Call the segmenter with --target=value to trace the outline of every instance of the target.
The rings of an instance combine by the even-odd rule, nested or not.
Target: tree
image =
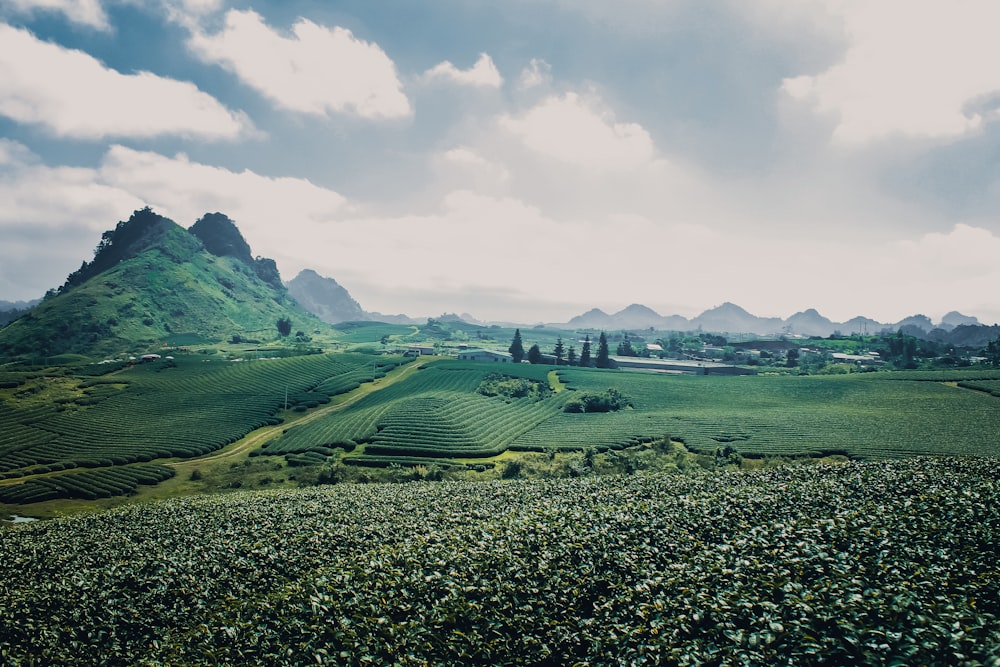
[[[617,346],[617,356],[637,356],[631,345],[627,332],[624,333],[623,341]]]
[[[985,353],[986,359],[988,363],[994,366],[1000,366],[1000,336],[996,340],[988,342]]]
[[[529,348],[527,357],[529,362],[532,364],[540,364],[542,361],[542,357],[539,346],[536,344],[534,344]]]
[[[553,351],[556,361],[556,365],[561,365],[563,361],[563,357],[565,353],[564,345],[561,337],[558,337],[556,344]]]
[[[571,366],[576,365],[577,361],[577,357],[576,352],[574,346],[570,345],[568,349],[567,356],[567,364]]]
[[[292,330],[292,323],[290,318],[284,317],[277,320],[277,327],[279,335],[283,337],[286,337],[290,335]]]
[[[788,350],[786,356],[786,367],[791,368],[797,366],[799,361],[800,353],[798,349],[793,347]]]
[[[591,367],[591,344],[589,334],[586,334],[579,360],[579,366],[584,367]]]
[[[606,369],[611,367],[607,338],[605,332],[602,331],[599,337],[598,348],[595,364],[596,368],[602,368]]]
[[[508,351],[513,356],[513,363],[520,363],[524,358],[524,350],[520,331],[518,327],[515,331],[513,339]]]

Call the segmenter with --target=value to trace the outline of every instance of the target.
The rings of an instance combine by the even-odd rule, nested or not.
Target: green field
[[[331,397],[351,391],[407,361],[401,357],[378,357],[356,354],[315,355],[248,361],[228,361],[195,353],[129,367],[111,363],[107,374],[93,376],[94,366],[84,367],[79,375],[60,375],[38,371],[0,373],[5,400],[0,401],[0,479],[31,478],[21,485],[0,486],[0,503],[22,503],[24,498],[49,496],[53,487],[77,488],[57,483],[71,471],[101,494],[101,469],[127,468],[159,459],[192,458],[210,454],[263,426],[280,423],[279,413],[284,410],[306,410],[330,402]],[[90,498],[90,492],[66,492],[63,497]],[[19,486],[35,487],[31,494]]]
[[[474,391],[485,374],[496,371],[497,366],[443,361],[421,371],[416,378],[384,392],[378,392],[327,419],[292,428],[262,451],[273,455],[365,446],[360,456],[491,457],[509,449],[524,451],[577,450],[590,447],[618,449],[669,436],[685,443],[693,451],[709,453],[726,444],[749,456],[816,456],[837,452],[856,458],[892,458],[922,454],[993,455],[1000,453],[1000,401],[991,394],[953,386],[960,374],[856,374],[841,376],[668,376],[649,373],[560,368],[557,374],[570,390],[540,400],[487,398]],[[575,391],[600,391],[614,386],[633,401],[633,408],[612,413],[570,414],[561,409]],[[550,366],[502,367],[504,373],[542,380]]]
[[[995,459],[913,459],[721,474],[606,476],[572,480],[336,486],[317,489],[191,497],[0,529],[0,662],[6,665],[472,665],[996,665],[1000,659],[1000,551],[1000,469]]]
[[[265,426],[280,424],[287,415],[311,414],[254,443],[248,453],[258,457],[282,457],[290,465],[319,465],[332,461],[371,467],[401,466],[492,467],[494,458],[516,452],[613,451],[669,438],[697,453],[711,454],[721,447],[732,447],[745,457],[816,457],[838,453],[857,459],[889,459],[924,454],[995,456],[1000,452],[1000,372],[988,370],[849,374],[840,376],[682,376],[550,366],[481,364],[444,360],[426,361],[398,381],[369,384],[409,360],[404,357],[351,353],[300,356],[239,361],[224,360],[221,355],[190,353],[133,367],[116,364],[0,371],[0,503],[21,504],[31,499],[104,497],[108,492],[132,493],[138,484],[155,483],[155,475],[126,475],[115,485],[100,471],[210,456]],[[621,392],[631,405],[610,413],[570,413],[563,409],[574,396],[610,390]],[[478,389],[486,376],[498,371],[546,391],[522,398],[483,395]]]

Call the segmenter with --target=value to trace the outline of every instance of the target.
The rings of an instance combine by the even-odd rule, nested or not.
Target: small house
[[[513,358],[510,353],[479,349],[471,349],[458,352],[458,360],[494,363],[513,363]]]

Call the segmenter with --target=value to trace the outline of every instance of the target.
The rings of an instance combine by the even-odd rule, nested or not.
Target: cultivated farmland
[[[43,475],[20,485],[0,487],[0,502],[18,503],[27,498],[41,498],[81,480],[99,489],[108,486],[98,471],[88,472],[79,469],[100,469],[146,463],[157,459],[188,458],[209,454],[264,425],[279,423],[278,412],[286,408],[303,410],[329,402],[332,396],[350,391],[406,361],[401,357],[375,357],[353,353],[256,360],[251,362],[207,361],[196,355],[138,365],[94,377],[51,377],[28,373],[7,375],[11,400],[0,402],[0,479]],[[89,497],[67,492],[63,497]],[[76,470],[70,478],[63,470]]]
[[[985,370],[851,374],[840,376],[683,376],[524,364],[506,365],[441,360],[426,362],[396,381],[375,384],[348,400],[330,406],[331,396],[343,396],[409,360],[404,357],[350,353],[233,362],[193,353],[130,368],[88,366],[78,370],[5,372],[0,379],[0,500],[12,505],[52,497],[101,497],[116,489],[125,493],[156,478],[146,471],[133,483],[112,483],[95,471],[209,456],[259,428],[281,424],[284,409],[301,412],[324,408],[246,447],[255,457],[281,456],[291,465],[320,465],[333,461],[362,466],[430,466],[485,469],[494,465],[492,458],[514,452],[612,451],[670,438],[698,453],[711,454],[719,447],[733,447],[744,456],[818,456],[837,453],[860,459],[890,459],[924,454],[997,455],[1000,451],[1000,372]],[[574,396],[603,393],[611,388],[625,397],[628,407],[611,413],[574,413],[565,409]],[[485,380],[493,373],[536,389],[519,398],[479,391]]]
[[[611,476],[571,480],[340,486],[320,489],[192,497],[0,530],[0,661],[8,665],[193,665],[216,664],[319,665],[587,665],[914,664],[987,665],[1000,661],[1000,482],[1000,466],[995,459],[914,458],[903,460],[719,474]]]
[[[479,395],[475,390],[486,374],[498,371],[496,365],[441,361],[421,370],[414,379],[368,396],[344,411],[287,431],[282,438],[268,444],[261,453],[288,454],[312,451],[329,454],[335,446],[350,450],[364,443],[363,454],[346,462],[358,462],[373,454],[383,464],[402,457],[469,458],[490,457],[508,450],[529,451],[620,449],[669,435],[696,451],[710,453],[720,446],[733,446],[746,455],[815,456],[837,452],[857,458],[892,458],[923,454],[997,455],[1000,451],[1000,402],[996,396],[955,386],[955,374],[858,374],[843,376],[778,376],[770,377],[678,376],[559,367],[559,378],[570,390],[537,400],[526,398],[507,400]],[[576,414],[562,411],[574,391],[601,391],[615,387],[633,403],[631,408],[611,413]],[[543,382],[552,367],[521,365],[501,368],[507,374]]]

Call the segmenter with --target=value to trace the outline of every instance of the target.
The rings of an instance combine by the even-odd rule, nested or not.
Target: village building
[[[456,357],[460,360],[495,363],[513,363],[513,358],[511,354],[504,352],[480,349],[461,350]]]

